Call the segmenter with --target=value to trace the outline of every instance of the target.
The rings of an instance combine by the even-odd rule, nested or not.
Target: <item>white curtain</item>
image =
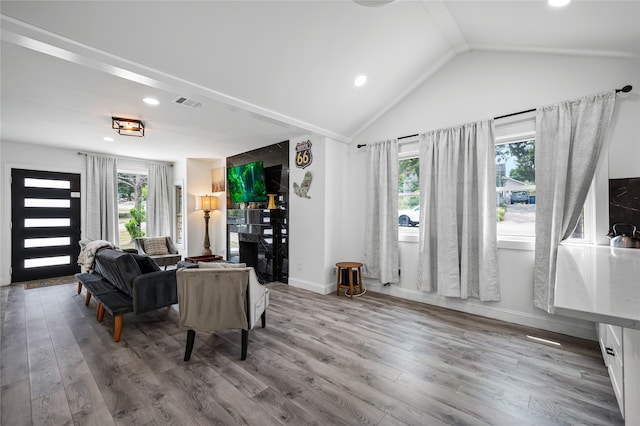
[[[366,205],[365,234],[364,274],[369,277],[378,279],[383,283],[395,283],[399,281],[398,219],[398,139],[394,139],[367,145],[368,165],[367,181],[368,185]]]
[[[87,185],[87,234],[85,238],[93,240],[105,240],[111,242],[116,246],[119,245],[118,215],[117,194],[117,167],[115,158],[106,157],[87,154],[87,175],[86,179]]]
[[[536,126],[536,148],[535,152],[537,201],[536,206],[536,238],[534,276],[534,305],[550,313],[555,312],[554,305],[555,278],[558,244],[572,234],[581,213],[594,173],[615,104],[615,92],[610,92],[537,109]]]
[[[169,165],[156,163],[150,163],[148,170],[147,214],[147,221],[146,234],[149,236],[171,236],[171,188],[170,184],[171,178],[171,170]]]
[[[494,127],[493,120],[486,120],[445,129],[437,130],[421,135],[420,146],[420,211],[418,289],[429,292],[437,291],[439,295],[461,298],[475,297],[483,301],[497,301],[500,297],[497,263],[496,208],[496,189]]]

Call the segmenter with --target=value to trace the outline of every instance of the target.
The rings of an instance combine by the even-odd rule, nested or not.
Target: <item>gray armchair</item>
[[[241,360],[245,360],[247,355],[248,337],[248,331],[254,327],[260,316],[263,329],[266,324],[266,309],[269,303],[269,290],[258,282],[255,272],[252,267],[231,268],[225,267],[223,263],[219,268],[207,268],[201,263],[199,268],[181,268],[176,273],[178,288],[178,298],[180,317],[180,327],[187,330],[187,340],[184,360],[189,361],[194,344],[196,331],[205,332],[211,332],[229,329],[241,329]]]
[[[167,236],[161,237],[141,237],[135,238],[134,243],[139,254],[148,256],[155,260],[158,265],[163,266],[166,271],[167,266],[176,264],[181,260],[181,256],[172,241],[171,237]]]

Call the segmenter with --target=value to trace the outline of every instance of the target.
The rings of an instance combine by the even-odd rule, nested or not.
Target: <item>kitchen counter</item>
[[[558,258],[556,274],[555,303],[557,314],[602,323],[617,325],[629,328],[640,329],[640,249],[622,248],[581,244],[561,244],[558,249]]]

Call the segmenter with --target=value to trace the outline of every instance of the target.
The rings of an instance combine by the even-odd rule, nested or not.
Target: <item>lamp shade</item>
[[[219,209],[219,200],[217,196],[211,195],[207,195],[203,196],[196,196],[196,210],[202,210],[206,211],[217,210]]]

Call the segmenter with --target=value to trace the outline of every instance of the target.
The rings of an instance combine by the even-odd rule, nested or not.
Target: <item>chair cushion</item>
[[[213,262],[198,262],[198,267],[206,269],[227,269],[242,268],[246,268],[246,263],[239,263]]]
[[[153,237],[144,239],[144,250],[147,255],[151,256],[156,255],[160,255],[169,254],[169,252],[166,243],[166,237]]]

